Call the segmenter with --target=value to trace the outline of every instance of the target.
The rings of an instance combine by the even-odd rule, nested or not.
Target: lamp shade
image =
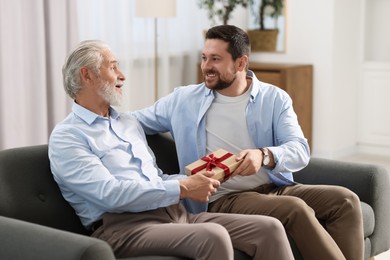
[[[176,0],[136,0],[136,15],[142,17],[172,17],[176,15]]]

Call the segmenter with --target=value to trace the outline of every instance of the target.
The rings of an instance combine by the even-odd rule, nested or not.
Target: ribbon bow
[[[217,158],[214,154],[210,154],[207,156],[202,157],[201,160],[205,161],[206,163],[193,169],[190,174],[195,174],[200,171],[204,169],[208,171],[212,170],[212,168],[217,167],[218,167],[224,170],[225,174],[224,179],[224,181],[228,179],[230,176],[230,171],[229,167],[223,164],[222,162],[233,155],[234,154],[228,153],[227,153],[221,157]]]

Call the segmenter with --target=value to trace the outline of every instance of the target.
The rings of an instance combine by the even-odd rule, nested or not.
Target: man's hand
[[[258,172],[262,166],[263,156],[262,152],[258,149],[248,149],[242,151],[237,155],[236,160],[243,160],[236,170],[232,173],[232,177],[237,175],[246,176],[252,175]]]
[[[180,195],[180,199],[189,198],[195,201],[208,202],[211,195],[216,192],[220,185],[220,181],[210,178],[215,174],[209,170],[208,172],[201,174],[196,174],[192,175],[185,179],[180,180],[180,189],[181,191]]]

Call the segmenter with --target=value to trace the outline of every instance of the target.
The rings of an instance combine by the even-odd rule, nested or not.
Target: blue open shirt
[[[248,71],[247,76],[252,79],[252,88],[249,102],[246,109],[246,119],[250,135],[257,147],[266,147],[271,150],[275,158],[276,166],[273,170],[266,170],[271,180],[278,186],[293,184],[292,172],[297,171],[305,167],[309,163],[310,152],[308,144],[299,125],[296,114],[293,109],[292,101],[288,94],[281,89],[258,80],[252,71]],[[205,115],[213,101],[214,97],[213,91],[209,89],[203,84],[178,87],[172,93],[156,102],[153,106],[132,113],[138,119],[147,134],[154,134],[160,132],[170,132],[175,140],[181,172],[183,175],[185,166],[206,155],[206,124]],[[207,204],[187,200],[183,203],[190,212],[195,213],[207,210]]]

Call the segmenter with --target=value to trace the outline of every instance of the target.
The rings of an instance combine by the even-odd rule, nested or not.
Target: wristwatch
[[[262,152],[263,153],[263,157],[262,166],[266,168],[270,168],[270,157],[267,149],[263,148],[259,148]]]

